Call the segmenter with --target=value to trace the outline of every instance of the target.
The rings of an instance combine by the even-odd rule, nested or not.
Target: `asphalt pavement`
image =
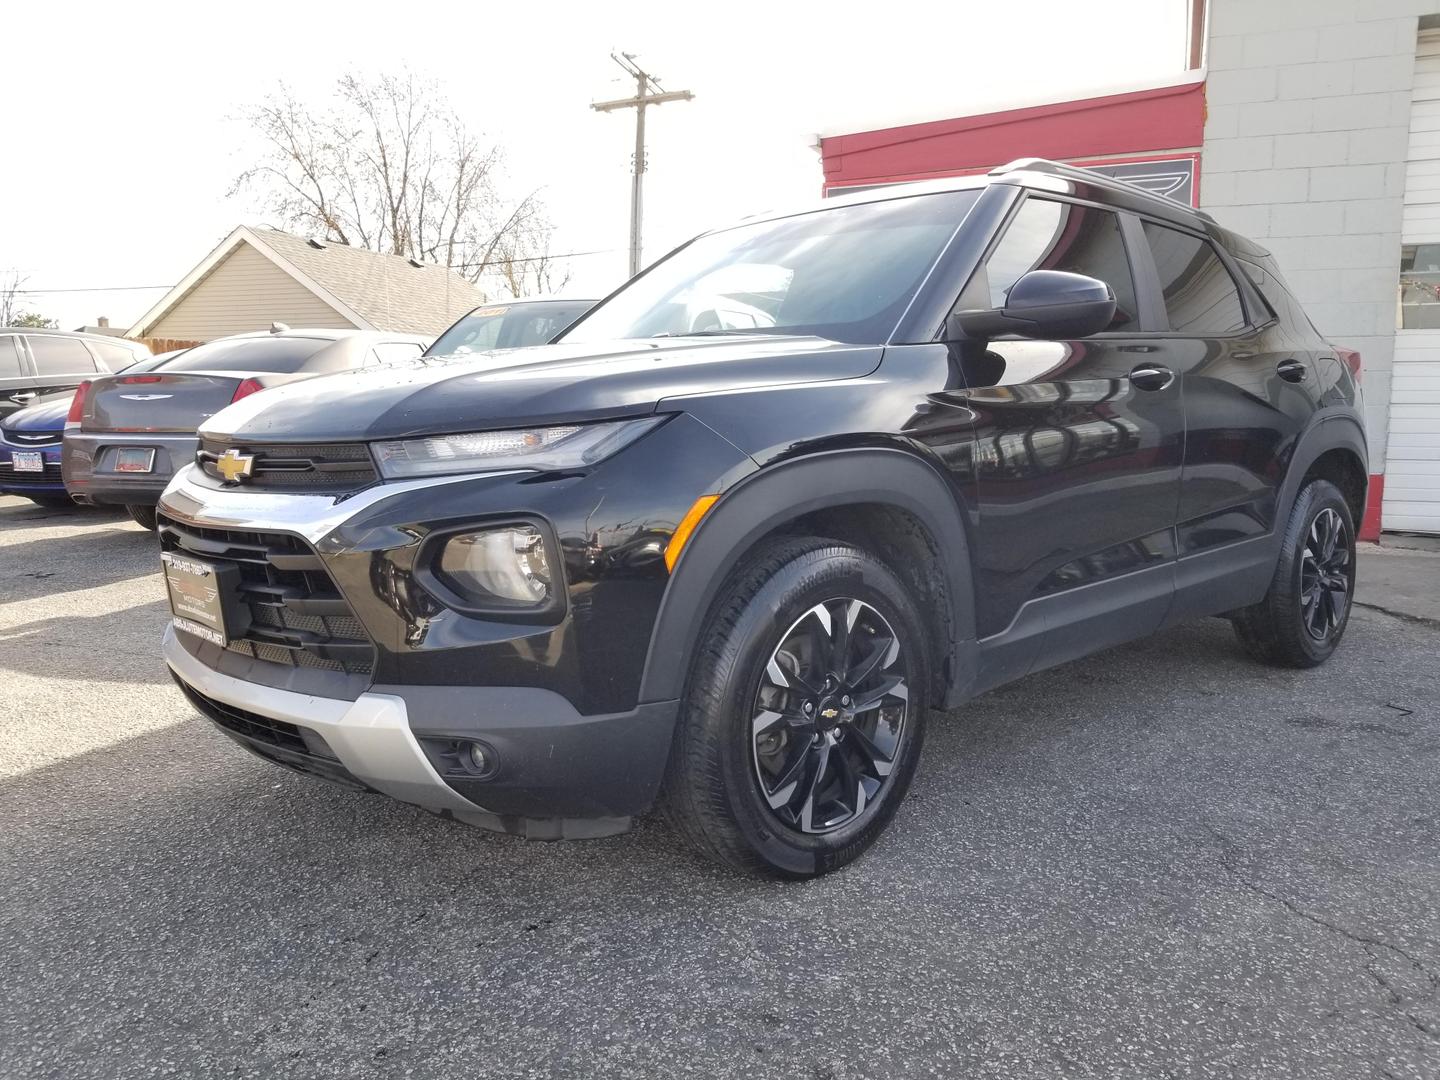
[[[166,619],[153,537],[117,514],[48,511],[0,497],[0,1077],[734,1077],[1089,1077],[1440,1078],[1440,554],[1366,552],[1357,608],[1341,651],[1317,672],[1270,670],[1244,657],[1223,620],[1207,620],[1026,679],[931,721],[919,778],[889,832],[857,865],[810,884],[741,879],[692,855],[658,819],[611,840],[542,844],[493,835],[284,772],[250,757],[193,715],[167,677],[156,647]]]

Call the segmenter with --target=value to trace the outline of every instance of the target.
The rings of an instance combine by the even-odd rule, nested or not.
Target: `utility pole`
[[[641,268],[643,200],[643,175],[646,169],[645,138],[645,111],[647,107],[672,101],[691,100],[694,96],[689,90],[665,92],[656,79],[635,64],[634,54],[612,53],[612,59],[637,81],[635,97],[595,103],[591,107],[598,112],[607,112],[630,107],[636,109],[636,124],[631,206],[630,239],[630,277],[637,275]]]

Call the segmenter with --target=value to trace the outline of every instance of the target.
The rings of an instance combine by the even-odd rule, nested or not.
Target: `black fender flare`
[[[1361,422],[1356,416],[1346,413],[1333,413],[1329,415],[1323,414],[1302,432],[1296,443],[1277,506],[1276,526],[1273,533],[1277,550],[1284,534],[1284,524],[1299,494],[1302,480],[1313,465],[1323,454],[1336,449],[1349,450],[1357,456],[1368,481],[1369,472],[1367,436]]]
[[[951,636],[947,651],[959,660],[952,665],[950,698],[959,686],[973,683],[975,624],[969,541],[962,507],[955,489],[938,470],[917,454],[898,449],[852,448],[817,452],[761,469],[738,483],[720,498],[689,540],[664,593],[652,634],[640,688],[641,703],[673,700],[682,695],[688,667],[706,615],[724,581],[746,550],[785,522],[818,510],[858,503],[886,504],[906,511],[924,525],[941,554],[946,578]]]

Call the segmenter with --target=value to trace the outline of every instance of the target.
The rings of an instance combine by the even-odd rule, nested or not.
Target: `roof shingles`
[[[252,233],[278,256],[379,329],[437,335],[465,313],[486,301],[480,290],[455,272],[439,265],[412,266],[407,258],[326,242],[322,248],[313,247],[308,240],[275,229],[255,229]]]

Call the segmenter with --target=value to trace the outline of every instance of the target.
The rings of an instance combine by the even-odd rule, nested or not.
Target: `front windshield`
[[[846,343],[879,344],[887,340],[923,279],[979,195],[974,189],[836,207],[705,234],[649,269],[559,338],[566,343],[702,334],[761,333],[811,334]]]

